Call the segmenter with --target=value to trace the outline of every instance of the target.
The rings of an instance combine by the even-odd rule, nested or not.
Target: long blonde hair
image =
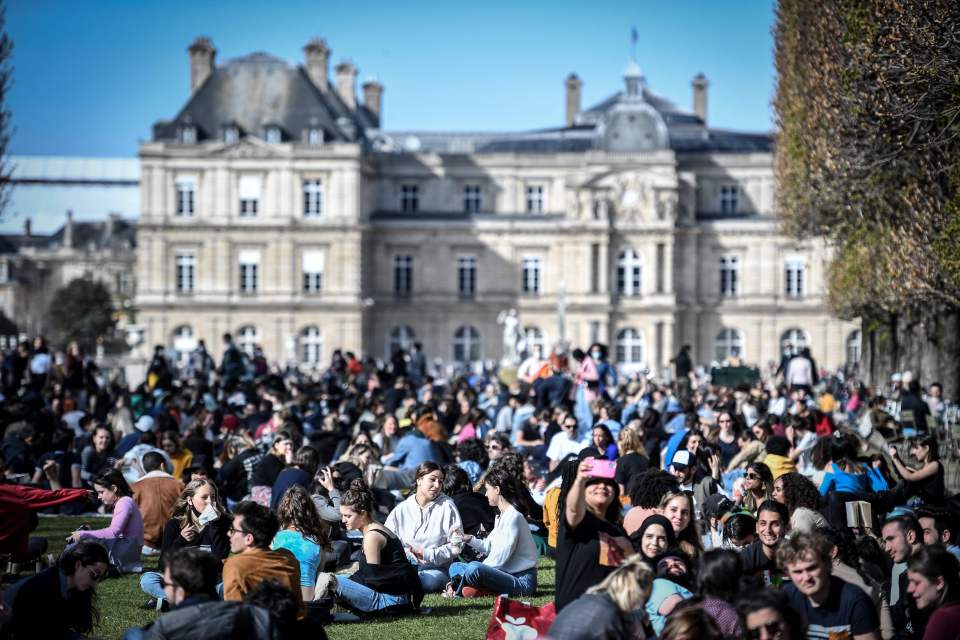
[[[225,512],[220,500],[219,491],[216,484],[211,480],[207,478],[199,478],[188,483],[180,495],[174,506],[171,519],[176,519],[180,521],[181,527],[185,527],[189,524],[196,524],[196,519],[193,514],[192,503],[192,499],[198,490],[204,486],[209,486],[211,489],[211,504],[216,511],[219,517],[223,516]]]
[[[629,557],[614,571],[605,578],[602,582],[587,589],[586,593],[607,595],[622,613],[627,613],[643,607],[650,595],[655,575],[640,554],[634,554]]]

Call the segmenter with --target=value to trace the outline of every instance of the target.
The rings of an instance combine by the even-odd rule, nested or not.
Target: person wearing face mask
[[[908,563],[907,576],[907,592],[914,600],[918,609],[930,615],[923,636],[923,640],[956,640],[960,635],[960,562],[940,544],[925,547],[911,557]]]
[[[763,586],[780,586],[784,580],[776,559],[776,551],[789,529],[789,517],[785,506],[773,500],[766,500],[758,506],[756,528],[757,540],[739,552],[745,577],[752,577],[761,581]]]
[[[424,592],[433,593],[442,591],[448,581],[447,569],[462,550],[462,543],[451,541],[451,535],[464,532],[460,515],[453,500],[442,493],[444,475],[443,468],[435,462],[424,462],[415,471],[415,491],[405,500],[396,506],[389,514],[384,525],[400,539],[410,560],[416,564]]]
[[[557,552],[555,606],[558,611],[584,593],[590,587],[600,582],[618,567],[626,556],[633,554],[633,548],[620,523],[619,487],[613,478],[592,477],[593,463],[597,460],[588,453],[580,459],[579,464],[565,467],[558,508],[559,521]]]

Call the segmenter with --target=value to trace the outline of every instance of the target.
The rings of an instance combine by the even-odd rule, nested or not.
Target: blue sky
[[[632,25],[638,30],[637,58],[651,88],[684,107],[691,105],[691,78],[700,71],[710,79],[709,121],[712,126],[751,131],[771,130],[774,77],[772,54],[773,0],[696,0],[612,2],[532,2],[491,0],[483,2],[288,2],[145,0],[11,0],[7,10],[7,28],[14,41],[14,85],[8,98],[15,128],[10,153],[22,155],[133,156],[156,120],[173,117],[189,96],[189,68],[186,47],[197,35],[211,36],[221,61],[260,50],[299,64],[303,46],[313,35],[325,38],[332,51],[331,66],[347,57],[359,67],[361,81],[373,76],[384,84],[384,127],[388,130],[520,131],[563,124],[563,79],[572,71],[583,79],[583,108],[620,89],[630,50],[629,36]]]

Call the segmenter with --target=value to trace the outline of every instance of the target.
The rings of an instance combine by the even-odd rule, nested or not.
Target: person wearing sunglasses
[[[110,567],[108,550],[102,545],[92,540],[83,540],[72,546],[61,555],[57,565],[25,579],[11,587],[6,596],[12,606],[12,618],[4,628],[5,637],[15,640],[21,638],[70,638],[91,632],[95,618],[95,592],[97,584],[107,576]]]
[[[737,609],[745,637],[749,640],[800,640],[807,637],[806,623],[797,611],[791,606],[782,592],[768,589],[744,594],[737,602]]]

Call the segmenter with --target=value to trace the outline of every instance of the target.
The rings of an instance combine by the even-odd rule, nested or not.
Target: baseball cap
[[[675,468],[686,468],[690,466],[691,462],[691,454],[687,449],[683,449],[676,452],[671,463]]]
[[[144,415],[139,418],[135,424],[135,427],[138,431],[145,432],[153,431],[155,424],[155,419],[148,415]]]

